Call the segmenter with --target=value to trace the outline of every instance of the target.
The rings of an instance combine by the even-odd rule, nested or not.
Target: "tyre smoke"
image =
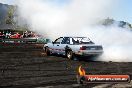
[[[91,38],[91,40],[95,41],[96,44],[100,44],[103,45],[104,49],[104,54],[97,60],[108,61],[125,61],[129,62],[132,61],[131,57],[132,45],[131,47],[132,40],[131,33],[129,30],[117,27],[117,26],[106,27],[94,25],[99,21],[108,17],[111,17],[111,14],[115,11],[112,9],[116,8],[116,7],[118,0],[115,3],[115,0],[66,0],[18,0],[16,2],[18,6],[19,10],[19,14],[22,18],[26,20],[30,26],[31,30],[35,31],[43,35],[48,38],[54,39],[61,36],[87,36]]]
[[[127,29],[116,27],[110,26],[112,27],[105,27],[103,26],[99,27],[101,26],[98,26],[94,27],[90,27],[92,28],[89,28],[93,30],[89,30],[88,33],[89,37],[94,40],[97,44],[99,44],[103,45],[104,51],[103,55],[96,60],[101,61],[107,61],[122,62],[132,62],[132,58],[131,60],[132,54],[131,55],[132,49],[132,45],[131,47],[132,39],[132,31],[131,31],[128,29]]]

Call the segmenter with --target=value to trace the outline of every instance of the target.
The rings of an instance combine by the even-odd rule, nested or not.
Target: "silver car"
[[[72,59],[76,56],[97,56],[102,54],[103,53],[103,49],[102,45],[94,45],[96,44],[92,42],[89,38],[85,37],[60,37],[58,38],[54,41],[50,43],[45,44],[43,48],[46,53],[46,55],[56,54],[63,55],[67,56],[68,59]]]

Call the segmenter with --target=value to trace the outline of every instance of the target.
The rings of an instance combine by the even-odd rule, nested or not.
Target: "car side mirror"
[[[53,44],[54,44],[53,40],[52,43]]]

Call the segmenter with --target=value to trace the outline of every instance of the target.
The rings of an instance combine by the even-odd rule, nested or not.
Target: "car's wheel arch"
[[[74,54],[73,50],[69,47],[67,46],[65,49],[65,54],[67,58],[68,56],[67,55],[70,51],[72,53],[72,57],[69,59],[73,59],[74,58]]]
[[[47,47],[48,49],[49,47],[48,46],[44,46],[43,49],[45,52]]]

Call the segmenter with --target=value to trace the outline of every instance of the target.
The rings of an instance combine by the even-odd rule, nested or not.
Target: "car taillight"
[[[86,46],[82,46],[81,48],[80,46],[80,50],[86,50]]]

